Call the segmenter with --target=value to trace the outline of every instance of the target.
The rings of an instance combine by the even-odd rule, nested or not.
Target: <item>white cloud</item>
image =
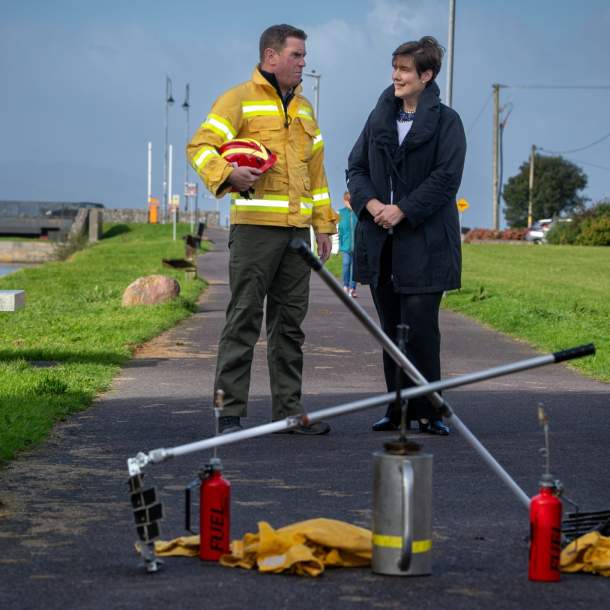
[[[426,34],[433,24],[434,17],[441,17],[439,2],[425,2],[414,1],[408,2],[397,0],[374,0],[372,9],[366,19],[367,28],[372,36],[399,38],[404,42],[413,39],[417,39]]]

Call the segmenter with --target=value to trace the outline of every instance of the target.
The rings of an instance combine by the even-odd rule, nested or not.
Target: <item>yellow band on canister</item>
[[[373,534],[372,540],[373,545],[381,547],[401,549],[403,544],[403,540],[401,536],[396,536]],[[412,543],[412,554],[423,553],[430,551],[433,542],[429,539],[427,540],[414,540]]]

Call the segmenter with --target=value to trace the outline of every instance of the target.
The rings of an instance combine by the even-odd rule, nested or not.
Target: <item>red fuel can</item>
[[[208,471],[202,481],[200,488],[200,559],[217,561],[220,556],[229,552],[230,540],[230,496],[231,488],[230,484],[222,475],[220,460],[212,459]]]
[[[540,488],[539,494],[532,498],[530,505],[530,533],[529,566],[528,577],[533,581],[555,582],[560,580],[561,527],[562,513],[562,504],[557,496],[554,484],[543,482]]]
[[[222,467],[220,459],[213,457],[200,473],[198,478],[190,483],[185,489],[185,524],[186,530],[194,534],[198,533],[191,526],[191,497],[194,490],[199,487],[199,526],[200,546],[199,553],[200,559],[205,560],[217,561],[224,554],[229,553],[230,541],[230,501],[231,485],[222,475]]]

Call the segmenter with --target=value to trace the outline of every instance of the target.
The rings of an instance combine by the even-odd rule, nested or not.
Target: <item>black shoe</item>
[[[219,419],[219,434],[227,434],[243,430],[240,421],[240,417],[236,416],[220,416]]]
[[[323,435],[329,433],[331,429],[330,425],[325,422],[321,421],[310,424],[311,425],[306,426],[300,424],[294,428],[282,430],[276,432],[273,434],[296,434],[309,436],[314,435]]]
[[[426,422],[419,421],[419,427],[420,433],[425,433],[437,435],[446,436],[450,434],[450,428],[444,424],[441,419],[434,419]]]
[[[372,425],[372,431],[395,431],[399,429],[399,424],[394,423],[392,419],[386,415]]]

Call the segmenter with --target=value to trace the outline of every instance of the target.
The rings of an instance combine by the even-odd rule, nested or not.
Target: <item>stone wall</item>
[[[48,261],[54,258],[56,248],[56,244],[46,241],[38,241],[29,240],[25,241],[0,241],[0,263],[39,263]]]
[[[105,223],[148,223],[148,210],[141,208],[134,209],[130,208],[118,209],[105,208],[103,211],[103,218]],[[219,213],[215,211],[199,211],[197,220],[205,222],[207,227],[219,227]],[[188,212],[180,211],[178,217],[178,222],[190,223],[193,216],[194,218],[194,212]]]

